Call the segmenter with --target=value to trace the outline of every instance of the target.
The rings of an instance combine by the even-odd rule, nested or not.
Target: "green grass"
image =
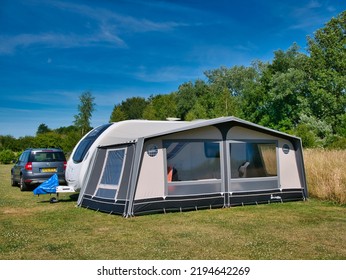
[[[0,260],[55,260],[60,259],[91,260],[124,259],[133,260],[137,259],[146,260],[197,260],[258,259],[262,260],[279,259],[289,260],[294,259],[346,259],[346,207],[314,199],[303,202],[282,203],[176,213],[148,215],[125,219],[120,216],[107,214],[76,207],[76,196],[62,195],[58,203],[49,204],[49,194],[38,197],[31,192],[20,192],[19,188],[10,186],[10,165],[0,165]]]

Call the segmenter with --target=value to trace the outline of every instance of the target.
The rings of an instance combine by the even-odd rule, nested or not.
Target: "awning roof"
[[[139,120],[129,120],[115,123],[101,135],[99,146],[107,146],[135,142],[140,138],[146,139],[173,133],[185,131],[193,129],[215,125],[230,122],[252,129],[280,137],[298,140],[300,138],[281,132],[252,123],[232,116],[228,117],[223,117],[205,120],[185,121],[161,121]]]

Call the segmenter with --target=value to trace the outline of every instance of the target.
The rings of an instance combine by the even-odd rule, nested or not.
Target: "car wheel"
[[[18,186],[18,182],[14,180],[14,176],[11,172],[11,186]]]
[[[24,181],[22,175],[20,178],[20,190],[23,191],[27,191],[28,189],[28,187]]]

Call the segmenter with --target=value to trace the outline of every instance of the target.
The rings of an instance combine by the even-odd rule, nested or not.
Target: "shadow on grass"
[[[79,194],[77,193],[75,194],[70,194],[68,199],[65,195],[61,196],[60,197],[52,194],[53,195],[41,195],[38,197],[47,197],[47,200],[41,200],[36,203],[62,203],[66,202],[77,201],[78,199]]]

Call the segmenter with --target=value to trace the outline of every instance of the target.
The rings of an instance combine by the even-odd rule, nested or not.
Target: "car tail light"
[[[32,171],[32,162],[28,162],[25,166],[25,169],[29,171]]]
[[[64,160],[64,170],[66,170],[67,164],[66,160],[65,162]]]

